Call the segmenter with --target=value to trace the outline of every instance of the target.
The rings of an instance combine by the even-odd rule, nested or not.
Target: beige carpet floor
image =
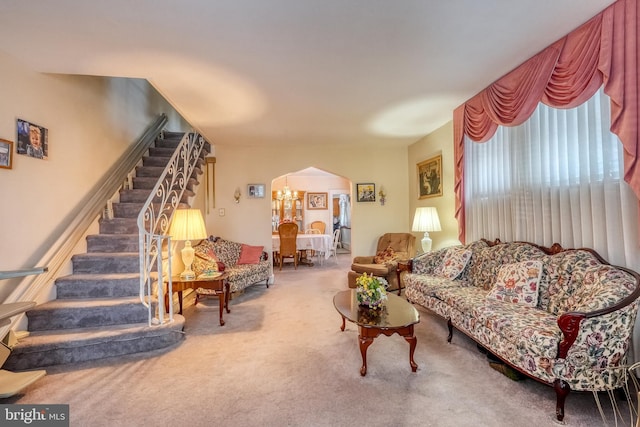
[[[361,362],[355,325],[348,322],[345,332],[340,331],[340,318],[332,304],[333,294],[345,289],[351,254],[340,254],[338,264],[332,259],[319,266],[294,268],[288,265],[276,273],[275,283],[268,290],[262,285],[254,286],[232,300],[225,327],[218,326],[217,300],[210,299],[185,309],[185,339],[177,347],[142,356],[137,355],[91,363],[48,368],[48,375],[5,403],[44,404],[70,404],[71,426],[357,426],[541,426],[554,425],[555,395],[553,389],[531,380],[514,381],[493,370],[473,342],[458,332],[450,345],[446,341],[446,326],[443,320],[420,309],[421,321],[416,327],[417,344],[415,359],[419,366],[417,373],[412,373],[408,361],[408,343],[397,335],[377,338],[368,350],[368,374],[362,378],[359,373]],[[570,426],[604,426],[591,393],[571,393],[566,402],[566,424]],[[605,412],[611,416],[610,404],[605,397]],[[608,416],[609,425],[614,425],[614,417]]]

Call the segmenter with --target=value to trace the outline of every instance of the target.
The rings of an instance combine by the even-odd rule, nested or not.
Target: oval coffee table
[[[414,334],[414,324],[419,322],[419,313],[412,305],[403,298],[393,294],[387,293],[388,299],[382,309],[374,310],[361,307],[357,302],[355,288],[337,293],[333,300],[335,308],[342,317],[341,331],[345,330],[345,319],[358,325],[359,345],[363,363],[360,372],[362,376],[366,375],[367,369],[366,353],[373,340],[381,334],[388,336],[396,333],[405,338],[409,345],[409,358],[412,371],[416,373],[417,365],[413,359],[417,340]]]

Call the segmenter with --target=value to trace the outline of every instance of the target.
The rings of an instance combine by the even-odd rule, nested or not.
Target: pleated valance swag
[[[454,140],[456,215],[459,225],[459,237],[461,242],[465,242],[464,181],[464,135],[477,142],[485,142],[493,136],[499,125],[516,126],[526,121],[535,110],[539,102],[555,108],[573,108],[585,102],[603,85],[605,93],[611,98],[611,131],[619,137],[624,148],[624,179],[640,199],[640,145],[638,137],[639,115],[638,74],[640,23],[637,0],[619,0],[574,31],[536,55],[454,110]]]

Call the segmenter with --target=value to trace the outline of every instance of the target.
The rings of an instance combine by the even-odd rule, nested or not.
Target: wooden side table
[[[402,285],[401,280],[401,273],[404,271],[411,272],[412,270],[412,265],[413,261],[411,259],[407,260],[404,260],[398,261],[396,272],[398,284],[398,296],[402,295],[401,294]]]
[[[182,279],[178,276],[172,277],[172,292],[178,292],[179,310],[179,314],[182,314],[183,308],[183,298],[182,294],[185,289],[196,289],[200,288],[207,289],[212,291],[211,296],[217,296],[219,300],[219,317],[220,327],[225,324],[223,317],[223,310],[226,309],[227,313],[230,313],[229,304],[230,287],[227,273],[223,273],[217,277],[207,278],[198,278],[191,280],[186,280]],[[165,306],[167,311],[169,306],[168,293],[165,293]],[[198,300],[198,296],[196,296],[196,304]]]

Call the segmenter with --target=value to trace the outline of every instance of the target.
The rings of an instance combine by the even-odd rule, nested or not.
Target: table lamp
[[[429,235],[429,231],[441,231],[441,227],[437,211],[435,207],[417,207],[415,214],[412,229],[415,232],[424,232],[424,236],[421,242],[424,253],[431,251],[432,241]]]
[[[199,240],[207,238],[207,233],[202,215],[200,209],[178,209],[174,211],[169,232],[170,236],[175,240],[185,240],[184,247],[181,252],[181,256],[185,267],[184,271],[180,274],[180,278],[184,280],[191,280],[195,279],[195,273],[190,269],[194,259],[194,250],[191,244],[191,240]]]

